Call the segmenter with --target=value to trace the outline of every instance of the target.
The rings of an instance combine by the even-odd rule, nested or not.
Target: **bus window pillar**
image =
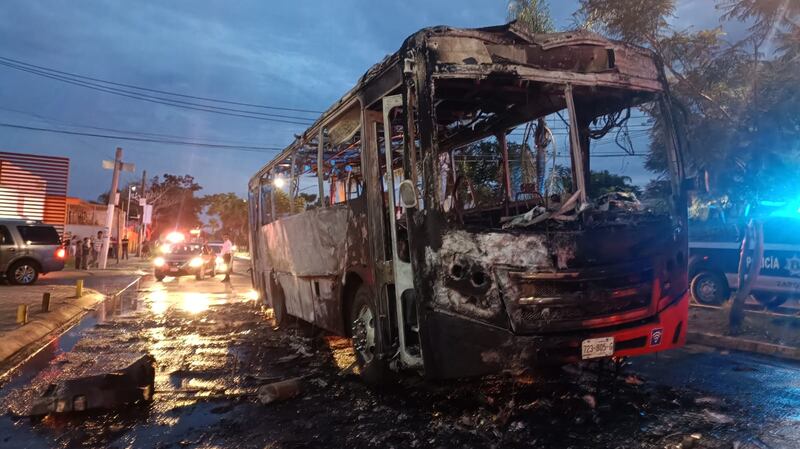
[[[273,221],[277,219],[276,210],[276,204],[275,189],[274,185],[271,185],[269,191],[270,198],[271,216],[271,221]],[[272,183],[272,181],[269,182]]]
[[[586,169],[579,131],[579,124],[573,96],[572,84],[567,84],[564,91],[565,99],[568,107],[569,115],[569,131],[573,178],[575,185],[575,190],[579,195],[579,204],[582,206],[587,203],[587,182]],[[585,152],[588,153],[588,147]]]
[[[289,210],[292,215],[295,211],[295,203],[296,181],[297,183],[296,174],[296,164],[297,152],[293,152],[291,159],[290,173],[289,192],[289,198],[290,202],[289,206]]]
[[[319,199],[318,199],[320,207],[325,207],[327,206],[324,200],[325,197],[324,188],[324,135],[323,128],[320,128],[318,135],[317,162],[317,169],[318,187]]]
[[[496,137],[502,153],[503,167],[502,171],[503,175],[502,183],[504,187],[504,208],[506,217],[509,213],[509,203],[512,197],[510,169],[507,140],[505,131],[497,134]]]

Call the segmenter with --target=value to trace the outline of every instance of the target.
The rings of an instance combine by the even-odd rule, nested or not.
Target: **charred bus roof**
[[[542,34],[530,34],[514,22],[504,25],[473,29],[465,29],[440,26],[425,28],[409,36],[398,51],[371,67],[348,92],[330,107],[289,146],[251,178],[250,187],[256,186],[268,171],[299,149],[309,146],[315,147],[320,130],[340,121],[351,122],[347,130],[354,131],[352,122],[360,121],[360,105],[368,107],[385,96],[396,92],[403,82],[404,74],[413,73],[413,56],[426,54],[432,80],[454,80],[451,86],[436,93],[453,99],[453,111],[449,115],[446,106],[436,113],[441,125],[455,119],[458,113],[458,101],[464,93],[458,90],[458,79],[473,84],[485,81],[486,89],[492,89],[491,82],[502,80],[509,95],[519,95],[523,88],[529,97],[531,84],[537,84],[542,100],[521,108],[518,121],[547,114],[562,107],[554,98],[561,96],[564,84],[570,84],[595,96],[607,97],[611,100],[606,108],[613,108],[616,100],[634,104],[647,101],[663,90],[666,84],[662,69],[654,53],[644,48],[604,38],[598,34],[582,30]],[[508,96],[497,96],[493,90],[494,101],[486,96],[486,109],[509,110]],[[511,90],[513,83],[521,85],[519,93]],[[601,104],[596,111],[600,115],[604,108]],[[510,119],[509,126],[516,126]]]

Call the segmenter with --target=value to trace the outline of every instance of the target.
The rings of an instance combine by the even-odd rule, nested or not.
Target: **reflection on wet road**
[[[0,418],[0,448],[89,447],[240,447],[573,447],[668,448],[690,440],[696,448],[763,448],[796,448],[800,429],[799,366],[770,360],[691,347],[681,351],[640,359],[619,372],[600,366],[570,367],[557,373],[426,383],[418,376],[406,376],[394,387],[380,392],[367,388],[348,370],[353,360],[347,339],[326,336],[300,325],[274,330],[268,312],[260,308],[246,278],[235,275],[232,289],[216,280],[169,279],[164,283],[146,283],[138,294],[106,305],[57,342],[37,363],[26,365],[1,391],[3,411],[24,406],[23,394],[46,388],[47,378],[57,375],[62,350],[94,355],[121,349],[148,352],[156,361],[155,401],[107,413],[51,417],[37,424],[9,414]],[[302,376],[302,396],[266,406],[258,403],[255,390],[267,382]]]

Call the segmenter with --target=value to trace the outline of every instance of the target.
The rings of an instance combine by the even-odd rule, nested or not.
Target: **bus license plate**
[[[583,340],[581,350],[582,348],[582,359],[588,359],[613,356],[614,352],[614,337],[604,337],[600,338],[596,338]]]

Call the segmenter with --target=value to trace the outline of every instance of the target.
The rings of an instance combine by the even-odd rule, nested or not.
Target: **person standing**
[[[74,257],[76,252],[76,244],[77,238],[76,236],[72,236],[69,240],[67,246],[68,255]]]
[[[223,243],[222,247],[221,252],[222,257],[225,264],[225,276],[222,282],[230,282],[230,274],[232,271],[233,258],[232,255],[232,243],[228,234],[223,234]]]
[[[118,248],[119,242],[117,237],[112,235],[110,239],[109,250],[109,256],[108,254],[109,259],[116,259],[118,256]]]
[[[74,257],[75,265],[75,269],[79,270],[83,269],[84,247],[82,240],[77,240],[77,237],[73,237],[71,241],[71,246]]]
[[[127,235],[128,234],[125,234],[121,241],[121,252],[122,250],[121,257],[122,259],[126,260],[128,259],[129,245],[129,239]]]
[[[91,254],[92,258],[89,265],[99,267],[99,258],[103,243],[103,231],[98,231],[95,239],[90,242]]]
[[[90,257],[95,257],[98,255],[94,250],[92,241],[89,237],[85,237],[81,245],[83,248],[83,254],[81,266],[81,270],[87,270],[93,261],[90,262]]]
[[[73,259],[77,258],[77,250],[80,242],[77,237],[73,235],[70,239],[68,243],[67,247],[69,254]],[[78,268],[80,264],[75,260],[75,267]]]

